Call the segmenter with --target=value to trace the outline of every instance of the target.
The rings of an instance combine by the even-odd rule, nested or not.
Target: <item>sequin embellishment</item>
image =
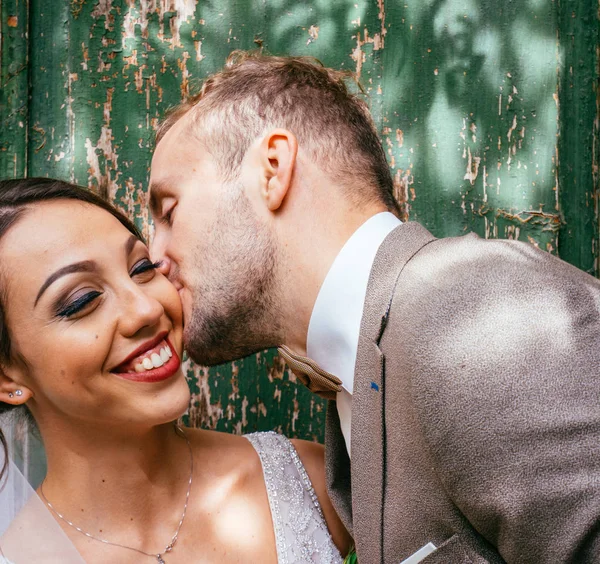
[[[273,520],[279,564],[298,564],[303,563],[326,564],[342,564],[343,560],[334,544],[327,528],[317,496],[304,467],[294,447],[287,438],[274,432],[245,435],[257,452],[261,461]]]

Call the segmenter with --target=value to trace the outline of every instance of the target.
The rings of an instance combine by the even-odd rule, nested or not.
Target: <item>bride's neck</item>
[[[48,473],[43,485],[44,495],[56,505],[60,504],[63,511],[85,511],[92,508],[97,515],[108,513],[139,514],[153,511],[166,500],[178,497],[183,484],[187,483],[190,471],[189,452],[185,439],[177,433],[173,424],[166,424],[143,430],[128,429],[97,432],[83,429],[54,429],[50,432],[42,432],[48,463]],[[147,492],[152,495],[142,495]]]

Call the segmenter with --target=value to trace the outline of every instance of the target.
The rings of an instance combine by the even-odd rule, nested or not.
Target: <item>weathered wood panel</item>
[[[23,177],[26,173],[27,136],[28,92],[28,39],[27,35],[28,17],[28,0],[1,0],[0,5],[0,168],[0,178]]]
[[[407,217],[421,222],[439,236],[457,235],[472,230],[485,237],[515,238],[531,242],[593,273],[598,269],[598,97],[598,6],[594,0],[305,0],[70,0],[2,0],[2,131],[0,135],[0,173],[4,175],[48,175],[73,180],[104,193],[134,217],[147,235],[151,233],[145,199],[155,128],[163,112],[197,86],[203,77],[221,67],[231,49],[263,46],[274,54],[312,54],[328,65],[355,70],[369,93],[369,102],[388,152],[398,196]],[[232,364],[208,370],[187,364],[194,396],[190,412],[191,423],[238,433],[275,427],[292,436],[322,439],[324,404],[296,384],[272,350]]]
[[[600,73],[599,21],[600,3],[593,0],[560,0],[559,5],[559,17],[558,34],[561,56],[559,75],[559,99],[561,111],[557,152],[559,156],[559,201],[563,219],[559,239],[559,253],[562,258],[591,273],[600,275],[598,239],[599,227],[598,203],[599,189],[598,177],[600,97],[598,89]]]

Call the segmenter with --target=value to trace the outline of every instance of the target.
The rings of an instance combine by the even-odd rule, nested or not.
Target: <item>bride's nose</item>
[[[162,303],[153,296],[146,293],[140,286],[134,284],[122,293],[121,310],[119,320],[120,330],[123,336],[128,337],[133,336],[146,327],[151,327],[157,325],[165,313]]]

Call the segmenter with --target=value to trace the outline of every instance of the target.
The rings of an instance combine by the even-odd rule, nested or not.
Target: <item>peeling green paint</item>
[[[598,152],[600,148],[598,144],[599,96],[599,21],[600,3],[588,0],[560,0],[559,40],[564,47],[565,56],[560,71],[560,101],[562,118],[560,122],[558,147],[559,163],[560,207],[564,220],[559,239],[559,253],[562,258],[593,274],[600,275],[598,240],[599,227],[598,196]]]
[[[2,22],[0,169],[1,176],[48,175],[75,181],[107,195],[135,218],[146,234],[151,232],[145,198],[155,127],[166,110],[199,85],[203,77],[221,67],[230,51],[264,46],[270,53],[313,55],[329,66],[350,69],[359,74],[385,145],[395,181],[396,194],[407,217],[419,221],[440,237],[474,231],[482,236],[527,240],[591,272],[598,270],[598,6],[591,0],[359,0],[355,2],[336,0],[230,0],[55,0],[0,0]],[[324,403],[297,384],[273,350],[210,370],[186,364],[194,394],[189,417],[192,424],[239,433],[274,427],[292,436],[323,439]]]
[[[28,7],[26,0],[1,0],[0,5],[0,165],[0,178],[24,176],[27,172],[26,166],[28,109],[27,99],[28,91],[28,60],[27,37]]]

